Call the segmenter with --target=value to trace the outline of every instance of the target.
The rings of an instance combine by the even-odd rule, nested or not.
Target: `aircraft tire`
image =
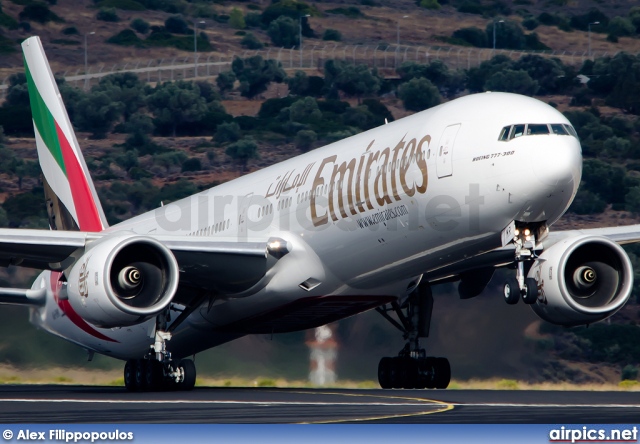
[[[138,387],[136,381],[137,362],[133,359],[129,359],[126,363],[124,367],[124,380],[125,388],[129,391],[137,391]]]
[[[503,288],[503,293],[506,304],[512,305],[517,304],[520,298],[520,292],[518,282],[515,277],[510,277],[512,278],[508,278]]]
[[[383,357],[380,361],[378,367],[378,379],[380,386],[384,389],[388,389],[392,388],[391,381],[391,375],[390,375],[392,363],[392,358],[388,357]]]
[[[450,383],[451,375],[451,370],[449,361],[445,358],[439,357],[441,358],[435,358],[435,365],[434,388],[439,389],[446,389]]]
[[[530,305],[536,303],[538,296],[538,290],[537,281],[533,278],[526,278],[525,282],[526,288],[526,292],[522,297],[523,303]]]
[[[184,373],[184,377],[183,381],[178,384],[178,389],[184,391],[189,391],[193,389],[195,385],[196,379],[196,369],[195,365],[193,361],[188,359],[182,359],[178,365],[183,369]]]

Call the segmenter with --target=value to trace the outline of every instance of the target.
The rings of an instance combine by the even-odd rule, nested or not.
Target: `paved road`
[[[191,392],[131,393],[116,387],[44,386],[15,385],[0,387],[0,423],[323,423],[352,422],[420,423],[637,423],[640,416],[640,392],[581,392],[456,390],[452,391],[299,389],[247,388],[197,388]]]

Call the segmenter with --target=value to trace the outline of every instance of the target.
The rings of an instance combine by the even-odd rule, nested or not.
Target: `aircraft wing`
[[[276,238],[272,238],[261,242],[245,242],[213,240],[207,237],[163,235],[150,236],[161,242],[172,251],[177,260],[180,272],[180,287],[195,290],[201,289],[211,293],[233,294],[245,291],[252,287],[263,278],[268,270],[278,259],[288,252],[286,242]],[[75,259],[72,253],[89,246],[92,242],[110,234],[106,233],[91,233],[76,231],[65,231],[0,229],[0,266],[16,265],[25,267],[60,271],[66,269]],[[18,291],[9,294],[19,296],[23,294]]]
[[[445,281],[452,278],[455,278],[461,274],[488,267],[499,267],[508,265],[514,263],[514,247],[513,244],[471,257],[465,259],[432,271],[425,274],[426,278],[432,282]],[[568,237],[584,235],[602,236],[620,245],[636,243],[640,243],[640,224],[635,225],[560,231],[551,231],[546,239],[544,240],[536,251],[539,255],[546,248],[548,248],[559,241]]]
[[[610,227],[565,231],[550,232],[550,238],[561,237],[563,238],[569,235],[586,235],[603,236],[621,245],[640,242],[640,224],[626,226]]]

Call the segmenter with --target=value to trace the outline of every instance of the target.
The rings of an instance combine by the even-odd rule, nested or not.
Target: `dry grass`
[[[85,369],[67,368],[21,368],[5,365],[0,365],[0,384],[48,384],[102,386],[124,386],[121,370],[103,371],[89,371]],[[636,381],[624,381],[618,384],[573,384],[569,382],[553,383],[530,383],[506,379],[472,380],[465,381],[452,380],[449,390],[539,390],[572,391],[640,391],[640,383]],[[260,377],[252,378],[198,376],[197,387],[264,387],[287,388],[312,388],[317,387],[304,380],[291,380]],[[377,381],[365,380],[361,381],[341,380],[336,383],[324,387],[326,388],[349,389],[375,389],[379,388]]]

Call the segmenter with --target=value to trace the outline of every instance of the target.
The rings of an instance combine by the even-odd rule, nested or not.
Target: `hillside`
[[[321,40],[325,29],[335,29],[341,33],[341,45],[370,45],[395,44],[399,33],[401,45],[417,46],[439,46],[458,29],[474,26],[483,29],[492,21],[491,15],[504,11],[510,19],[521,22],[527,17],[538,17],[541,13],[558,14],[568,17],[580,15],[593,8],[601,10],[610,18],[627,15],[632,7],[638,4],[633,0],[619,0],[605,3],[594,0],[544,1],[540,0],[476,1],[452,1],[438,10],[419,8],[413,0],[394,0],[393,6],[377,1],[316,1],[309,2],[312,13],[308,21],[316,36],[304,38],[304,45],[321,47],[334,42]],[[185,51],[169,47],[138,48],[107,44],[106,40],[127,28],[133,19],[142,18],[152,26],[162,26],[167,19],[176,14],[146,8],[134,0],[126,1],[59,0],[49,7],[53,13],[64,21],[51,21],[45,24],[29,21],[29,30],[0,28],[2,35],[16,43],[31,35],[38,35],[42,38],[55,71],[65,71],[70,68],[84,66],[83,34],[94,32],[88,39],[90,65],[123,63],[154,59],[166,59],[191,55],[193,45],[187,44]],[[220,1],[216,2],[175,1],[164,3],[176,4],[175,11],[181,11],[191,26],[194,20],[205,22],[200,30],[206,33],[213,48],[206,53],[216,56],[234,54],[241,55],[246,49],[241,46],[242,36],[229,22],[229,16],[235,7],[245,14],[263,12],[272,3],[266,0],[251,2]],[[585,53],[588,48],[587,33],[579,30],[564,32],[557,27],[542,24],[535,29],[543,44],[555,51]],[[640,40],[622,36],[617,43],[606,41],[606,30],[593,26],[591,47],[595,53],[614,53],[621,50],[634,53],[640,53]],[[23,0],[2,0],[2,11],[19,23],[25,5],[34,2]],[[116,9],[117,22],[95,20],[101,6],[110,4],[144,9],[139,11]],[[21,57],[17,52],[0,57],[0,77],[21,68]],[[258,27],[247,27],[261,42],[272,45],[266,31]],[[481,14],[458,12],[465,3],[482,5]],[[79,34],[64,34],[64,29],[75,27]],[[500,37],[500,26],[498,26],[498,41]],[[493,5],[502,5],[497,10]]]

